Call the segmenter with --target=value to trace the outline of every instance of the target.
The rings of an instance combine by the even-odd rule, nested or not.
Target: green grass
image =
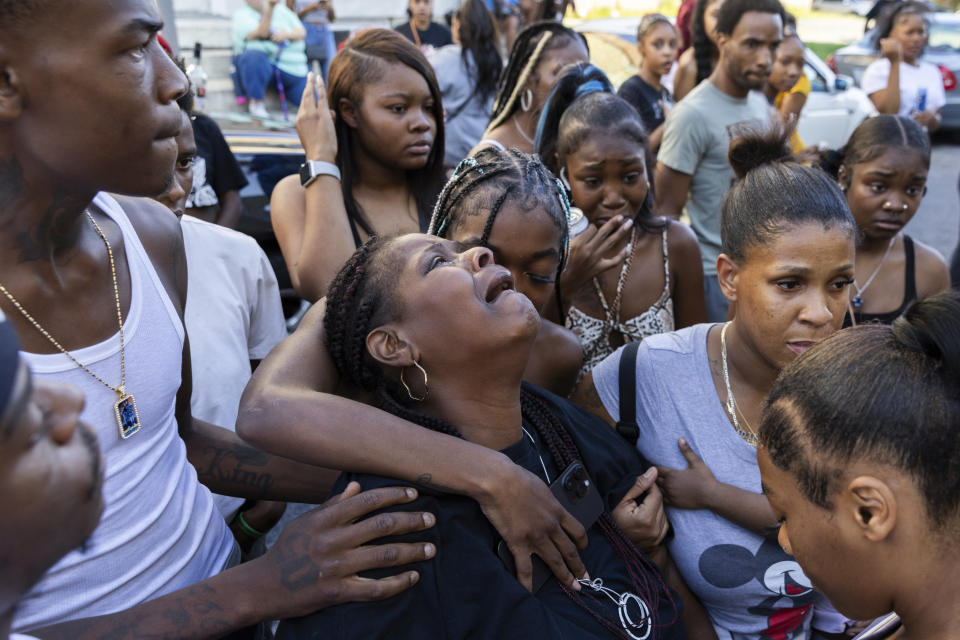
[[[846,45],[843,43],[829,43],[805,42],[806,46],[814,52],[820,58],[825,61],[829,55]]]

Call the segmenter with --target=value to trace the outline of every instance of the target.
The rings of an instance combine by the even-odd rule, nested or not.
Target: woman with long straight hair
[[[371,236],[426,230],[437,193],[443,185],[444,130],[441,97],[432,68],[418,48],[394,31],[371,28],[352,39],[331,63],[326,101],[315,98],[324,94],[322,81],[313,75],[305,90],[296,125],[308,161],[300,176],[289,176],[278,184],[270,200],[273,226],[296,291],[310,302],[323,296],[332,277],[353,251]]]
[[[453,27],[456,44],[449,45],[429,53],[428,58],[435,71],[445,108],[446,145],[444,159],[448,167],[455,167],[482,138],[493,108],[493,101],[503,67],[503,63],[498,46],[499,36],[494,17],[486,6],[484,0],[465,0],[453,15]]]

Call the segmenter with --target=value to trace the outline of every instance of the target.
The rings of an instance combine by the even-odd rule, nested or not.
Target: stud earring
[[[408,395],[413,401],[422,402],[427,398],[429,392],[428,383],[428,376],[426,371],[418,362],[414,361],[413,365],[423,374],[425,390],[423,396],[419,397],[415,396],[404,379],[404,373],[405,369],[401,369],[400,380]]]

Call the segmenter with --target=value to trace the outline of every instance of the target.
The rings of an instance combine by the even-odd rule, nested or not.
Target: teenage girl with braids
[[[645,466],[634,450],[596,418],[555,395],[521,383],[528,355],[541,322],[529,298],[516,292],[510,272],[493,262],[493,252],[483,247],[468,249],[454,242],[424,235],[410,235],[391,240],[375,239],[363,246],[350,260],[331,285],[324,322],[327,349],[340,377],[371,395],[386,411],[430,429],[500,452],[547,483],[555,482],[565,468],[578,459],[592,476],[605,508],[596,521],[586,523],[589,545],[580,553],[589,574],[570,588],[550,579],[532,594],[515,581],[497,555],[498,536],[474,501],[444,493],[422,492],[420,508],[437,515],[433,534],[409,538],[437,546],[436,562],[417,565],[421,578],[417,588],[388,602],[329,608],[322,614],[281,623],[278,638],[326,637],[343,638],[496,638],[519,637],[624,638],[686,638],[677,597],[664,583],[660,571],[637,546],[655,547],[666,531],[665,521],[650,522],[642,513],[650,504],[635,502]],[[344,475],[342,482],[357,478],[365,488],[389,482],[384,477]]]
[[[511,271],[517,291],[527,296],[542,315],[566,266],[569,241],[568,222],[556,179],[535,157],[524,154],[515,149],[504,151],[489,146],[461,163],[440,195],[429,232],[456,241],[468,247],[483,246],[491,250],[497,263]],[[567,329],[541,317],[540,326],[523,379],[565,397],[571,392],[583,359],[583,354],[577,337]]]
[[[950,276],[946,263],[937,251],[903,233],[903,229],[915,214],[925,194],[931,152],[929,136],[917,122],[905,116],[880,115],[861,122],[842,150],[825,153],[821,166],[837,177],[860,232],[855,269],[857,276],[850,291],[850,304],[844,325],[870,323],[890,324],[914,302],[949,288]]]
[[[779,522],[779,541],[838,608],[849,616],[868,620],[895,610],[900,620],[886,620],[887,632],[869,636],[888,639],[900,627],[899,640],[955,639],[960,637],[960,592],[956,588],[960,562],[960,544],[956,535],[960,522],[960,327],[960,293],[942,293],[915,304],[891,326],[860,327],[834,335],[789,365],[772,389],[759,428],[758,459],[767,497]]]
[[[308,161],[319,161],[318,170],[287,177],[278,184],[270,200],[273,226],[295,289],[304,298],[312,302],[323,296],[331,279],[355,248],[371,235],[404,233],[426,229],[436,196],[443,183],[444,133],[440,93],[431,67],[417,47],[393,30],[370,29],[353,38],[331,63],[326,98],[321,79],[313,76],[307,84],[297,117],[297,129]]]
[[[797,564],[776,543],[760,534],[776,523],[768,503],[761,493],[755,430],[765,398],[781,369],[803,352],[840,328],[853,278],[856,226],[837,183],[820,170],[789,161],[788,131],[779,126],[766,133],[748,132],[733,140],[728,158],[739,180],[730,190],[722,206],[722,252],[717,260],[718,279],[725,296],[736,304],[733,320],[724,324],[704,324],[644,339],[636,355],[636,401],[640,452],[658,467],[660,485],[667,499],[668,515],[676,536],[668,544],[681,574],[709,612],[720,638],[755,639],[777,637],[790,640],[810,638],[811,605],[824,606]],[[582,386],[580,402],[612,421],[619,417],[618,371],[623,348],[597,366]]]
[[[610,249],[608,255],[617,257],[617,265],[603,273],[580,279],[569,288],[564,284],[560,302],[570,306],[565,310],[566,324],[579,338],[585,354],[580,378],[622,344],[704,321],[703,277],[696,238],[686,226],[652,214],[649,184],[649,149],[639,114],[628,102],[609,92],[610,87],[601,71],[590,65],[572,69],[558,82],[547,103],[538,133],[538,151],[555,169],[571,192],[572,200],[593,227],[600,227],[617,215],[633,221],[631,232]]]
[[[526,27],[517,36],[506,66],[500,78],[490,122],[483,137],[473,151],[488,146],[495,146],[501,149],[516,148],[528,154],[534,153],[534,135],[543,104],[557,79],[568,65],[579,62],[586,62],[589,57],[586,41],[582,35],[556,22],[539,22]]]
[[[684,51],[679,58],[677,71],[674,80],[673,95],[675,100],[679,101],[701,82],[710,76],[719,59],[719,50],[716,44],[716,29],[717,17],[723,0],[697,0],[691,26],[692,46]]]

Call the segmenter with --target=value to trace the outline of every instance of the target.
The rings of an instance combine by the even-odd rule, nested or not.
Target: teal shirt
[[[276,61],[279,45],[269,40],[246,40],[246,35],[255,30],[261,19],[261,14],[249,6],[245,6],[236,11],[233,17],[232,31],[234,50],[237,55],[248,50],[261,51],[277,64],[280,70],[294,76],[305,77],[308,71],[304,40],[290,41],[284,46],[280,59]],[[281,3],[274,6],[271,24],[272,31],[287,31],[304,27],[297,15]]]

